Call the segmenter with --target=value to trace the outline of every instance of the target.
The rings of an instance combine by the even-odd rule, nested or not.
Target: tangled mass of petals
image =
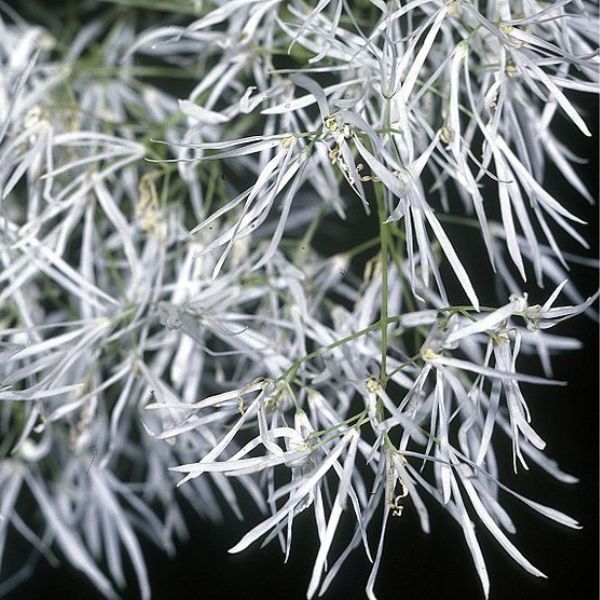
[[[499,478],[498,462],[509,461],[517,473],[535,465],[563,483],[577,481],[543,453],[545,443],[533,426],[521,383],[553,385],[551,358],[581,343],[548,330],[571,316],[594,319],[595,289],[578,290],[569,278],[569,262],[596,271],[597,262],[562,250],[565,236],[586,247],[585,228],[576,211],[579,198],[594,201],[578,173],[578,159],[557,134],[557,122],[570,123],[580,136],[591,135],[573,94],[599,92],[598,4],[590,1],[302,0],[164,0],[160,14],[147,2],[82,3],[81,14],[63,30],[32,24],[0,1],[0,568],[14,536],[22,537],[32,550],[17,572],[0,571],[0,594],[8,592],[33,573],[39,557],[55,565],[58,556],[83,572],[106,598],[116,598],[131,563],[142,599],[152,595],[140,538],[145,538],[171,554],[187,529],[182,506],[189,505],[203,518],[217,521],[230,510],[243,519],[240,498],[251,498],[263,515],[229,551],[239,552],[258,542],[278,541],[287,559],[297,530],[315,525],[318,543],[306,596],[324,594],[352,551],[362,549],[372,566],[365,593],[373,599],[388,521],[410,509],[428,533],[430,505],[438,502],[461,529],[485,596],[491,585],[478,538],[484,530],[521,567],[536,577],[545,577],[514,544],[515,525],[500,501],[511,495],[547,519],[578,529],[575,519],[507,487]],[[480,256],[496,283],[491,306],[455,236],[460,227],[476,232]],[[356,230],[351,244],[326,253],[318,240],[330,237],[357,211],[377,224],[374,237]],[[546,170],[554,169],[573,189],[572,199],[554,197],[544,186]],[[519,367],[520,354],[539,356],[540,373],[523,373]],[[499,453],[495,440],[507,437],[512,453]]]

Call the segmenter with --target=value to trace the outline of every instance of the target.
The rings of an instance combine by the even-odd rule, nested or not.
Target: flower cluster
[[[208,0],[185,10],[173,1],[168,24],[149,10],[105,8],[85,14],[67,42],[50,29],[30,24],[0,2],[0,562],[11,532],[30,542],[33,554],[16,573],[2,573],[0,595],[31,575],[39,556],[55,564],[57,549],[109,599],[126,584],[124,553],[133,566],[142,599],[151,594],[140,536],[171,553],[186,531],[181,504],[187,501],[201,517],[218,521],[229,509],[243,519],[239,496],[249,496],[264,515],[230,551],[238,553],[257,541],[277,540],[288,557],[298,514],[311,511],[319,540],[307,597],[325,592],[351,552],[361,546],[373,566],[365,591],[372,599],[388,520],[414,510],[424,531],[430,531],[428,503],[439,502],[461,528],[486,597],[491,586],[477,535],[484,528],[517,563],[534,576],[545,577],[509,539],[516,527],[500,501],[506,492],[547,518],[577,529],[575,520],[506,486],[498,478],[498,462],[511,459],[515,472],[536,465],[563,483],[577,481],[543,453],[545,443],[533,428],[521,382],[553,386],[551,356],[580,346],[577,340],[547,330],[581,312],[592,318],[597,293],[586,298],[569,280],[569,261],[597,265],[560,249],[564,234],[586,247],[575,205],[553,197],[543,184],[547,169],[557,170],[579,196],[593,200],[573,165],[578,160],[556,133],[556,121],[567,118],[582,135],[591,135],[569,92],[598,93],[598,6],[590,1],[322,0],[310,7],[301,0]],[[481,255],[496,278],[496,305],[487,305],[455,237],[461,226],[480,232]],[[378,226],[373,238],[355,231],[356,244],[323,251],[351,212]],[[523,374],[517,366],[520,353],[538,355],[544,375]],[[354,524],[340,554],[332,553],[342,520]],[[492,442],[500,434],[509,438],[513,456],[500,456]]]

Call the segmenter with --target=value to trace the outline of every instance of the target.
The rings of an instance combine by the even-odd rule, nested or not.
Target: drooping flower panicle
[[[0,5],[0,596],[29,576],[39,555],[55,564],[55,549],[110,599],[127,584],[126,563],[130,561],[143,599],[152,595],[140,537],[172,553],[187,531],[181,504],[187,502],[203,518],[218,521],[230,510],[244,519],[239,493],[250,497],[265,517],[246,531],[231,552],[277,539],[287,560],[300,513],[312,513],[318,541],[307,597],[324,594],[352,551],[361,547],[373,565],[365,593],[373,599],[388,521],[413,509],[425,533],[430,530],[429,504],[438,502],[460,526],[486,598],[491,584],[477,536],[484,528],[512,559],[534,576],[544,577],[509,537],[517,529],[501,502],[504,491],[550,520],[578,529],[575,519],[507,487],[499,478],[497,463],[507,460],[518,473],[535,465],[563,483],[577,481],[543,453],[546,444],[534,428],[522,384],[563,385],[552,378],[552,355],[581,346],[577,340],[548,330],[581,313],[595,320],[596,289],[579,290],[569,279],[569,262],[597,269],[596,262],[562,250],[564,236],[587,248],[577,203],[552,195],[545,186],[545,173],[555,169],[580,198],[594,200],[556,123],[565,119],[582,136],[592,135],[571,92],[598,93],[598,6],[582,0],[508,2],[341,0],[208,0],[165,19],[153,13],[151,1],[141,13],[100,9],[89,14],[68,42]],[[461,243],[458,224],[480,233],[480,253],[497,282],[496,304],[490,307]],[[9,532],[23,536],[35,550],[16,574],[1,569]],[[351,230],[352,245],[319,252],[346,226],[348,215],[361,214],[377,227],[377,237]],[[537,354],[544,375],[521,372],[520,354]],[[492,441],[501,434],[510,439],[511,455],[500,454]],[[335,555],[342,522],[350,520],[354,529]],[[168,86],[173,76],[187,85]]]

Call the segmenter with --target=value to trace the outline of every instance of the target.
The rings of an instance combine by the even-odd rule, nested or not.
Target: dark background
[[[508,465],[501,466],[516,491],[575,517],[584,527],[578,532],[553,523],[505,495],[502,500],[517,525],[516,546],[550,579],[542,580],[529,575],[511,560],[484,530],[480,537],[491,580],[491,599],[500,600],[563,598],[577,600],[598,599],[598,331],[595,323],[581,316],[561,329],[582,340],[585,349],[563,355],[555,361],[555,377],[569,382],[568,388],[529,387],[524,391],[533,415],[533,425],[547,443],[547,454],[558,461],[562,468],[582,480],[576,485],[560,484],[535,468],[512,481]],[[192,538],[178,547],[177,556],[171,560],[149,544],[144,547],[154,598],[202,599],[277,598],[292,600],[304,598],[317,548],[313,522],[298,520],[289,564],[283,565],[283,557],[276,543],[260,550],[255,546],[240,555],[230,556],[226,552],[260,517],[248,506],[246,523],[240,524],[231,513],[224,525],[214,526],[197,520],[188,522]],[[460,528],[435,504],[427,502],[431,512],[431,535],[422,534],[415,514],[408,508],[400,519],[391,519],[380,574],[375,588],[380,598],[452,599],[456,598],[477,599],[484,598]],[[9,595],[14,600],[61,598],[93,599],[100,597],[85,577],[67,565],[54,569],[41,560],[34,577]],[[583,97],[579,98],[594,138],[584,139],[565,123],[561,136],[573,150],[590,160],[580,171],[596,197],[598,189],[598,104]],[[370,566],[359,548],[329,589],[326,598],[363,598]],[[585,256],[598,256],[598,210],[575,196],[552,172],[545,183],[557,197],[590,223],[586,236],[593,246]],[[579,268],[573,270],[573,279],[584,295],[591,295],[598,286],[597,271]],[[138,598],[135,577],[130,568],[126,598]],[[509,463],[509,445],[503,454]],[[19,11],[19,2],[8,2]],[[345,227],[352,232],[352,219]],[[520,366],[527,372],[527,360]],[[56,3],[44,2],[48,8]]]

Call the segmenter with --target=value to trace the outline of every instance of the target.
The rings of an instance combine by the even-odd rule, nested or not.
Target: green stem
[[[319,356],[323,353],[332,350],[358,338],[371,332],[381,327],[382,322],[384,326],[399,322],[401,317],[400,316],[386,317],[385,322],[380,319],[371,325],[343,338],[337,340],[299,358],[295,360],[292,364],[276,381],[291,381],[302,364]]]
[[[381,327],[381,367],[380,384],[385,389],[388,377],[387,374],[388,320],[388,273],[389,235],[389,225],[385,222],[387,218],[387,214],[384,197],[380,185],[376,186],[381,251],[380,255],[381,259],[381,317],[380,321]]]

